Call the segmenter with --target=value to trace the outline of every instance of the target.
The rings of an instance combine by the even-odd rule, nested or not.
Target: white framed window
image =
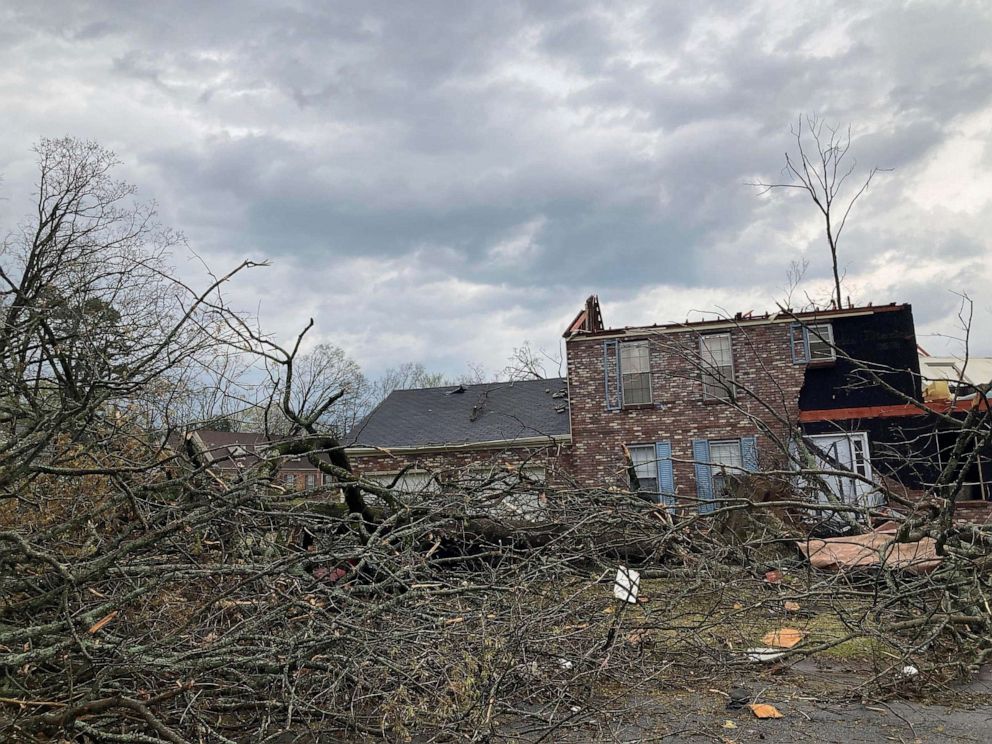
[[[805,439],[814,458],[814,469],[820,471],[819,476],[826,488],[843,503],[861,506],[879,506],[884,497],[872,484],[873,473],[867,433],[863,432],[838,433],[807,435]],[[844,476],[845,471],[852,476]]]
[[[328,473],[322,473],[322,484],[325,486],[334,484],[334,476]]]
[[[283,480],[285,485],[290,488],[294,488],[296,479],[294,473],[284,473]]]
[[[659,492],[657,459],[654,445],[637,445],[628,447],[632,463],[639,485],[638,492],[651,495],[652,499],[657,500]]]
[[[836,352],[833,331],[831,323],[816,323],[807,325],[793,324],[790,331],[791,335],[790,340],[792,351],[793,361],[797,363],[818,363],[830,362],[836,359]]]
[[[650,364],[650,349],[647,341],[637,341],[620,343],[620,365],[622,373],[622,402],[625,406],[648,404],[652,403]]]
[[[312,473],[308,473],[305,477],[306,488],[314,488],[317,483],[317,478],[316,474]]]
[[[733,364],[731,334],[726,333],[704,335],[700,337],[700,355],[702,367],[703,396],[705,400],[733,400],[733,392],[734,370]]]
[[[744,467],[741,444],[739,439],[731,440],[718,440],[709,442],[710,459],[714,494],[721,494],[726,490],[728,483],[728,478],[741,475]]]
[[[830,360],[834,360],[836,356],[834,346],[832,325],[828,323],[807,326],[808,350],[808,358],[810,362]]]

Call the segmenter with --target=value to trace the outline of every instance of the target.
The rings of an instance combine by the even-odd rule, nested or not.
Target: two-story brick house
[[[766,468],[786,469],[800,423],[827,460],[833,458],[862,476],[870,476],[871,444],[867,431],[838,424],[862,419],[872,407],[901,406],[919,398],[919,372],[911,308],[905,305],[743,316],[697,322],[612,329],[603,327],[597,299],[593,297],[566,332],[571,428],[571,470],[582,483],[625,481],[624,448],[628,451],[643,490],[656,490],[665,502],[695,502],[703,513],[711,509],[727,475]],[[878,500],[879,494],[858,479],[836,479],[837,492],[851,501]],[[879,379],[858,371],[867,366]]]
[[[783,312],[662,325],[606,328],[597,298],[592,296],[564,333],[568,371],[564,381],[499,384],[499,402],[519,433],[493,438],[486,425],[474,425],[474,402],[486,385],[467,396],[444,389],[392,394],[354,433],[350,450],[357,469],[384,477],[402,465],[421,463],[427,469],[462,466],[492,458],[494,446],[504,462],[541,456],[541,474],[587,487],[625,487],[635,479],[640,490],[662,502],[705,513],[713,510],[730,476],[759,470],[783,473],[793,469],[800,450],[812,465],[838,473],[824,478],[825,487],[844,502],[874,507],[896,490],[907,496],[920,496],[936,478],[940,450],[934,404],[924,402],[911,306],[894,304],[801,312]],[[990,481],[989,458],[976,463],[978,480]],[[567,414],[567,426],[559,418],[536,415],[542,409]],[[567,385],[567,409],[556,392],[563,383]],[[415,420],[416,435],[408,433]]]

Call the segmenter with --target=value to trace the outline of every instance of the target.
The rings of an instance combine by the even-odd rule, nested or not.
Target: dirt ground
[[[819,703],[811,700],[796,700],[776,705],[784,717],[773,720],[756,720],[748,709],[734,712],[700,704],[680,696],[674,701],[684,712],[674,721],[670,711],[658,711],[657,717],[648,715],[636,724],[615,727],[594,724],[568,738],[574,741],[611,741],[634,742],[651,741],[684,742],[718,741],[723,742],[791,742],[803,741],[845,744],[849,742],[987,742],[992,738],[992,703],[970,708],[950,708],[945,706],[898,701],[872,705]]]
[[[632,717],[618,711],[616,715],[584,718],[581,711],[572,711],[576,725],[551,740],[577,742],[720,742],[727,744],[742,742],[792,742],[803,741],[844,744],[851,742],[992,742],[992,670],[987,670],[972,683],[931,699],[919,700],[900,699],[869,703],[818,700],[802,688],[808,681],[800,667],[795,680],[769,685],[762,680],[753,685],[741,684],[734,692],[747,691],[749,701],[772,704],[783,718],[758,720],[748,707],[733,707],[726,691],[713,688],[694,692],[658,693],[631,702]],[[830,675],[835,683],[844,675],[830,671],[807,669],[805,674]]]

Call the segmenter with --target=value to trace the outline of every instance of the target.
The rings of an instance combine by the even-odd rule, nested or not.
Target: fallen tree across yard
[[[820,571],[802,554],[811,502],[787,469],[738,482],[708,518],[689,505],[677,512],[630,492],[538,483],[496,455],[487,471],[432,473],[432,486],[413,493],[356,476],[339,442],[317,425],[336,396],[297,408],[292,393],[294,364],[304,336],[285,349],[225,307],[221,291],[231,274],[194,292],[152,260],[171,235],[152,229],[152,215],[127,207],[130,189],[110,179],[113,157],[96,146],[59,140],[42,145],[38,216],[3,269],[0,380],[0,739],[15,741],[171,742],[320,741],[332,737],[427,741],[588,740],[588,726],[610,728],[636,719],[662,697],[682,694],[761,705],[798,690],[827,697],[880,697],[945,689],[973,672],[990,654],[988,526],[948,519],[948,501],[936,499],[901,517],[890,541],[902,545],[932,537],[940,565],[923,574],[882,562],[841,571]],[[223,478],[187,452],[169,414],[199,380],[224,378],[245,358],[269,370],[268,401],[290,428],[253,467]],[[304,492],[286,491],[277,480],[280,464],[304,456],[329,478]],[[808,661],[856,670],[856,682],[817,682]],[[855,508],[820,503],[815,510],[862,516]],[[613,584],[622,565],[628,588],[617,595]],[[665,732],[684,725],[674,716]]]

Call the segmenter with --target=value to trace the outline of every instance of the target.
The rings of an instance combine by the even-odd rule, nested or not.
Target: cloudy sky
[[[247,257],[271,259],[228,294],[240,307],[258,312],[265,327],[287,335],[314,316],[318,339],[340,344],[372,372],[408,360],[457,374],[471,361],[495,371],[524,339],[555,353],[562,331],[589,293],[599,293],[609,326],[682,320],[704,311],[768,310],[786,295],[791,261],[810,261],[800,292],[819,299],[829,297],[829,265],[820,220],[798,192],[760,196],[748,181],[780,178],[791,125],[803,111],[852,128],[858,169],[889,167],[855,208],[840,248],[846,291],[856,302],[912,301],[923,345],[942,352],[954,331],[960,291],[976,299],[975,352],[992,354],[992,21],[989,3],[587,2],[557,0],[478,2],[272,2],[7,1],[0,9],[1,225],[6,232],[27,211],[34,166],[31,144],[43,136],[90,137],[115,150],[144,197],[156,199],[164,222],[183,230],[194,250],[218,271]],[[182,272],[191,266],[182,254],[174,259]]]

